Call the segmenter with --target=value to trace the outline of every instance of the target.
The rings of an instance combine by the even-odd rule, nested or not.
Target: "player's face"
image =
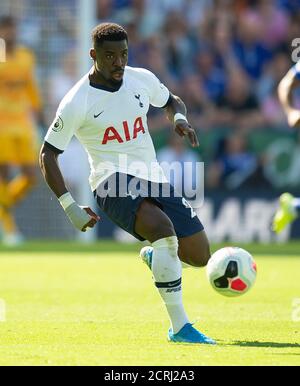
[[[106,41],[94,52],[95,58],[92,54],[92,56],[96,63],[97,69],[106,80],[113,83],[120,83],[123,79],[125,67],[128,62],[128,44],[126,40],[122,41]]]

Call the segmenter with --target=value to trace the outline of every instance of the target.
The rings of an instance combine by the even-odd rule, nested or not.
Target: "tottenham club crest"
[[[144,106],[144,105],[141,100],[141,95],[139,94],[135,94],[135,98],[139,101],[139,105],[142,109]]]
[[[55,132],[59,132],[63,129],[64,125],[63,120],[62,121],[61,117],[58,117],[52,126],[52,130]]]

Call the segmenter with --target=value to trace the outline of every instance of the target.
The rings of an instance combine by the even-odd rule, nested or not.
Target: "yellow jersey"
[[[17,47],[12,55],[7,55],[6,62],[0,64],[0,135],[21,134],[21,132],[34,130],[33,111],[39,111],[41,108],[41,100],[34,74],[35,70],[35,58],[33,54],[29,49],[22,47]]]

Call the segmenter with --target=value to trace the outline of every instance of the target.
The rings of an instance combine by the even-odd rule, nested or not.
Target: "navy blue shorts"
[[[155,183],[140,179],[127,174],[116,173],[103,182],[94,193],[97,203],[104,213],[117,225],[141,241],[146,240],[135,232],[135,226],[136,214],[142,202],[146,197],[151,199],[170,219],[173,224],[177,237],[180,238],[187,237],[204,230],[203,226],[193,209],[183,197],[176,197],[174,189],[169,183]],[[140,194],[136,194],[136,191],[132,192],[130,184],[134,178],[135,185],[139,180],[137,188]],[[170,192],[167,198],[165,192]],[[114,189],[109,188],[114,185]]]

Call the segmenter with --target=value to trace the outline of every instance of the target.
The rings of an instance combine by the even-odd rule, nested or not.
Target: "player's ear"
[[[96,51],[93,47],[91,50],[90,48],[90,54],[91,60],[92,58],[95,62],[96,60]]]

